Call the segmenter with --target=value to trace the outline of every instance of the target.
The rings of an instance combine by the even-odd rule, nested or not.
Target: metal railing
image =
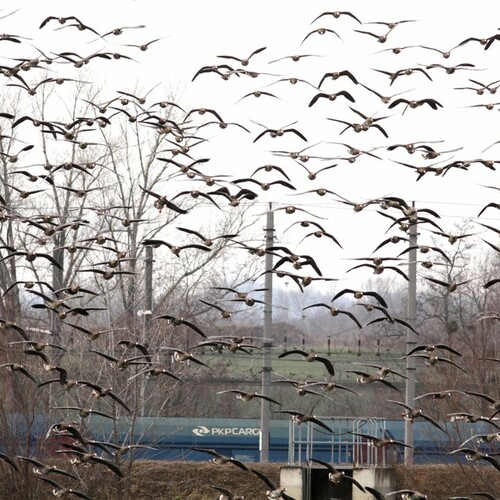
[[[363,437],[351,434],[353,432],[380,437],[385,437],[386,431],[386,419],[368,418],[364,419],[351,417],[338,418],[332,417],[317,417],[334,432],[328,431],[311,422],[300,424],[290,420],[289,429],[289,441],[288,460],[289,464],[297,465],[308,464],[311,458],[320,458],[332,464],[346,467],[386,467],[385,447],[374,447],[370,441]]]

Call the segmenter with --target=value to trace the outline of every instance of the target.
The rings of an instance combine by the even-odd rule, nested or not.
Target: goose
[[[337,166],[339,164],[334,164],[326,166],[314,171],[306,167],[303,163],[299,162],[297,162],[299,165],[307,171],[308,176],[307,176],[309,180],[314,180],[316,179],[318,174],[325,171],[333,168]]]
[[[175,256],[180,258],[180,254],[183,250],[191,248],[201,250],[207,252],[212,250],[208,247],[203,245],[196,244],[178,245],[174,245],[170,243],[160,239],[146,239],[141,242],[142,245],[147,246],[153,246],[155,249],[162,245],[168,247],[169,249]]]
[[[163,314],[152,319],[166,319],[169,324],[175,327],[179,326],[184,325],[188,327],[197,333],[201,336],[206,339],[207,337],[205,333],[198,327],[192,323],[186,320],[182,317],[178,317],[167,314]]]
[[[414,358],[423,358],[428,360],[424,363],[429,366],[435,366],[439,363],[446,363],[454,366],[463,372],[467,374],[467,371],[458,365],[458,364],[451,360],[434,354],[417,353],[405,357]]]
[[[66,369],[56,366],[50,371],[57,371],[59,374],[58,378],[48,380],[41,382],[37,384],[38,387],[42,387],[54,383],[58,383],[67,390],[69,390],[84,382],[76,379],[72,379],[68,377],[68,373]]]
[[[332,316],[338,316],[339,314],[343,314],[347,316],[361,329],[363,326],[355,316],[354,314],[348,311],[342,310],[324,303],[315,303],[317,304],[312,304],[307,306],[302,309],[305,310],[316,307],[322,307],[327,308]]]
[[[361,299],[367,296],[372,297],[383,307],[386,308],[388,307],[387,303],[381,295],[374,291],[369,291],[355,290],[347,288],[336,293],[332,299],[332,303],[337,299],[346,294],[352,294],[355,299]]]
[[[225,351],[230,351],[228,352],[235,353],[241,351],[249,355],[252,355],[252,351],[248,349],[261,349],[253,344],[247,344],[236,341],[241,339],[227,341],[217,338],[218,339],[208,340],[204,341],[195,345],[191,348],[199,348],[210,347],[214,351],[221,354]]]
[[[370,384],[375,382],[379,382],[394,390],[401,392],[395,385],[388,381],[379,373],[372,373],[372,374],[365,372],[354,370],[346,370],[345,373],[353,373],[358,375],[357,382],[360,384]]]
[[[387,496],[397,495],[401,495],[401,499],[404,500],[428,500],[428,496],[427,495],[415,490],[405,489],[401,489],[403,490],[399,490],[387,493],[386,497]]]
[[[422,351],[425,353],[431,353],[437,350],[442,349],[447,351],[458,356],[462,356],[460,352],[456,350],[445,344],[428,344],[426,345],[418,345],[411,349],[405,356],[409,356],[415,353]]]
[[[345,70],[325,73],[322,77],[317,87],[318,89],[321,88],[321,87],[325,80],[329,79],[333,80],[337,80],[338,78],[345,77],[349,79],[355,84],[357,85],[359,83],[356,77],[347,69]]]
[[[308,388],[317,385],[316,383],[312,382],[292,380],[285,378],[281,380],[277,380],[271,381],[271,383],[280,384],[288,384],[292,385],[295,389],[298,396],[303,396],[311,394],[334,401],[332,399],[321,393]]]
[[[352,364],[360,365],[377,369],[379,374],[383,377],[385,378],[386,377],[390,374],[396,375],[404,379],[408,379],[410,378],[394,370],[390,367],[386,365],[381,365],[366,363],[356,363],[356,362]]]
[[[261,182],[255,179],[251,178],[243,178],[239,179],[232,181],[234,184],[239,184],[243,182],[250,182],[259,185],[263,191],[267,191],[274,185],[280,185],[285,187],[291,190],[296,190],[295,186],[288,182],[280,179],[270,182]]]
[[[492,455],[500,455],[500,453],[492,453],[490,454],[482,452],[465,447],[466,448],[459,448],[448,453],[450,455],[458,453],[464,453],[466,460],[471,461],[476,461],[483,460],[488,462],[492,465],[498,470],[500,471],[500,464],[498,460],[494,459]]]
[[[33,465],[32,469],[34,474],[38,476],[45,476],[49,474],[59,474],[76,480],[80,479],[77,476],[70,472],[63,469],[61,469],[54,465],[49,465],[45,464],[40,461],[33,458],[17,455],[16,459],[24,461],[29,463]]]
[[[229,79],[231,75],[236,75],[237,77],[241,77],[235,70],[235,69],[227,64],[219,64],[221,65],[203,66],[196,72],[191,81],[193,82],[199,75],[209,73],[215,73],[219,75],[222,79],[227,80]]]
[[[248,66],[249,63],[251,58],[256,55],[264,51],[268,47],[260,47],[252,52],[250,55],[244,58],[240,58],[235,56],[229,55],[218,55],[217,57],[225,59],[235,60],[239,62],[243,66]]]
[[[253,97],[258,98],[265,96],[270,97],[276,99],[281,99],[280,97],[276,95],[266,91],[260,90],[255,90],[244,95],[239,99],[235,102],[235,104],[239,103],[241,101],[249,97]]]
[[[258,172],[262,170],[266,171],[267,172],[276,171],[278,172],[290,182],[291,182],[291,180],[287,173],[286,173],[282,167],[275,165],[271,164],[267,164],[260,167],[259,167],[252,173],[250,177],[252,177]]]
[[[72,454],[77,456],[71,460],[71,464],[85,464],[98,463],[104,465],[112,471],[113,473],[122,478],[126,476],[119,467],[114,463],[95,454],[90,452],[86,449],[78,445],[77,445],[67,443],[64,445],[66,449],[56,450],[56,453]],[[40,479],[48,480],[46,478],[40,477]]]
[[[252,473],[261,479],[266,485],[269,489],[266,492],[266,496],[268,500],[294,500],[293,498],[285,493],[287,487],[279,487],[267,476],[261,472],[254,469],[250,469]]]
[[[52,16],[48,16],[43,20],[39,26],[39,30],[46,26],[49,22],[54,21],[58,21],[59,24],[62,25],[69,21],[75,21],[76,23],[83,24],[77,17],[73,16],[62,17]]]
[[[153,377],[154,378],[158,377],[161,375],[165,375],[172,378],[177,381],[183,383],[184,381],[176,375],[167,369],[163,368],[155,367],[157,368],[149,368],[137,373],[129,378],[129,381],[134,379],[143,375],[148,379]]]
[[[138,25],[134,26],[126,26],[115,28],[99,36],[103,38],[110,35],[118,36],[123,34],[124,30],[135,29],[141,29],[146,27],[143,25]]]
[[[345,128],[338,134],[341,135],[350,128],[356,133],[365,132],[371,128],[374,128],[378,130],[388,139],[388,134],[379,124],[375,123],[370,123],[366,122],[360,123],[346,122],[348,121],[332,118],[326,118],[328,120],[343,124],[345,125]]]
[[[185,210],[171,202],[164,196],[154,192],[141,186],[139,186],[141,190],[150,195],[156,198],[156,199],[153,205],[161,212],[164,207],[166,207],[175,212],[180,214],[184,214],[188,213],[188,210]]]
[[[224,465],[230,463],[245,471],[249,471],[248,467],[240,461],[231,457],[225,456],[220,454],[214,450],[205,448],[193,447],[192,450],[197,452],[208,453],[214,457],[210,461],[218,465]]]
[[[329,239],[339,247],[342,249],[343,248],[342,246],[334,235],[325,231],[317,230],[307,234],[303,237],[299,243],[299,244],[307,238],[313,236],[317,238],[327,238]]]
[[[236,398],[246,402],[254,399],[255,398],[262,399],[273,403],[282,406],[279,402],[266,395],[255,392],[247,392],[237,389],[231,389],[219,391],[215,394],[220,394],[231,393],[236,394]]]
[[[78,386],[84,386],[92,389],[91,396],[97,399],[106,397],[110,398],[124,408],[128,412],[130,413],[130,409],[121,398],[120,398],[113,392],[111,387],[103,387],[95,383],[90,382],[81,380],[76,382]]]
[[[351,12],[347,11],[325,11],[317,16],[311,23],[312,24],[319,19],[326,16],[331,16],[336,19],[341,18],[339,17],[345,16],[349,17],[355,20],[359,24],[364,24],[359,20],[360,19]]]
[[[366,22],[363,24],[371,24],[382,25],[386,26],[389,30],[393,30],[398,26],[402,24],[409,23],[417,22],[417,20],[413,19],[403,19],[405,20],[391,21],[390,22],[384,21],[378,21]]]
[[[343,482],[348,482],[357,487],[360,491],[365,492],[364,488],[357,480],[352,477],[348,476],[344,471],[340,471],[331,464],[325,461],[318,459],[310,458],[310,462],[318,463],[326,467],[329,471],[328,476],[328,480],[336,486],[340,485]]]
[[[468,70],[472,68],[475,68],[475,65],[471,63],[462,63],[452,66],[447,66],[440,64],[436,63],[425,66],[426,69],[430,69],[439,68],[444,69],[447,74],[452,74],[456,72],[458,70]]]
[[[356,29],[352,31],[354,31],[358,33],[368,35],[374,38],[375,38],[378,43],[386,43],[387,41],[388,35],[391,33],[392,29],[389,29],[389,31],[383,34],[377,34],[370,31],[362,30],[358,30]]]
[[[333,93],[329,93],[331,94],[321,92],[315,95],[309,102],[308,107],[311,107],[318,102],[319,99],[326,99],[329,101],[335,101],[339,97],[343,97],[349,101],[354,103],[355,101],[354,97],[348,92],[344,90]]]
[[[241,291],[234,288],[226,287],[213,287],[213,289],[218,290],[229,292],[232,292],[235,296],[235,298],[244,299],[246,299],[250,293],[255,292],[255,293],[260,292],[264,292],[268,290],[268,288],[258,288],[250,290],[246,292]]]
[[[414,447],[403,442],[395,440],[391,438],[381,438],[368,434],[347,431],[351,434],[357,436],[362,437],[368,440],[370,445],[374,447],[379,448],[386,447],[390,445],[396,445],[409,448],[413,448]]]
[[[112,420],[117,420],[117,417],[113,416],[101,411],[88,408],[84,408],[77,406],[55,406],[50,409],[55,409],[70,410],[77,411],[80,418],[85,419],[91,415],[98,415],[102,417],[108,418]]]
[[[11,362],[10,363],[6,363],[0,364],[0,368],[4,367],[8,369],[13,372],[16,372],[21,373],[36,383],[37,383],[37,381],[33,375],[27,370],[25,366],[19,363]]]
[[[306,422],[311,422],[326,430],[331,433],[333,433],[333,430],[320,420],[316,416],[303,413],[293,410],[280,410],[273,413],[284,413],[290,415],[292,421],[299,425]]]
[[[114,450],[110,454],[115,457],[120,457],[128,453],[133,450],[140,449],[144,449],[157,450],[159,449],[151,446],[137,444],[123,445],[119,445],[115,443],[109,442],[103,442],[99,442],[99,446],[105,448],[109,453],[108,447]],[[97,441],[92,443],[97,446]]]
[[[104,330],[91,330],[78,325],[67,322],[66,321],[65,325],[69,326],[85,334],[89,342],[96,340],[103,334],[111,333],[118,330],[122,330],[124,328],[115,328]]]
[[[144,52],[148,50],[150,45],[157,42],[163,38],[164,37],[159,37],[161,38],[157,38],[145,43],[141,44],[125,44],[125,46],[130,47],[134,47],[139,49],[139,50]]]
[[[403,76],[410,76],[416,73],[420,73],[424,75],[428,80],[432,81],[431,76],[423,68],[417,67],[410,67],[391,72],[383,70],[374,69],[378,72],[384,74],[388,76],[390,80],[390,87],[395,82],[398,77]]]
[[[391,266],[377,265],[368,263],[364,263],[355,266],[347,270],[346,272],[350,272],[356,269],[367,267],[373,269],[373,274],[377,275],[381,274],[386,270],[391,270],[402,276],[406,281],[410,281],[408,275],[399,268],[395,266]]]
[[[335,371],[332,363],[329,359],[312,352],[309,353],[305,351],[297,349],[293,349],[282,353],[277,357],[280,359],[287,357],[291,355],[297,354],[301,355],[306,362],[314,362],[316,361],[322,363],[325,367],[330,375],[335,376]]]
[[[446,414],[450,417],[450,421],[455,422],[455,421],[462,422],[476,423],[477,422],[486,422],[494,426],[495,428],[500,429],[499,425],[495,423],[493,418],[471,413],[465,412],[458,412],[454,413]]]
[[[68,350],[60,345],[47,342],[43,342],[31,340],[25,340],[21,341],[15,341],[9,342],[9,345],[26,345],[32,350],[39,352],[43,351],[48,347],[62,351],[66,352]]]
[[[460,46],[458,45],[446,50],[439,49],[437,48],[424,45],[417,45],[417,47],[427,50],[439,53],[445,59],[449,59],[453,50],[454,50]]]
[[[447,431],[436,421],[431,417],[426,414],[420,409],[414,408],[402,402],[397,401],[393,400],[387,400],[390,402],[396,404],[405,408],[405,411],[400,414],[404,419],[409,421],[412,423],[417,418],[421,418],[427,421],[436,427],[443,432],[447,433]]]
[[[310,57],[321,57],[320,55],[314,54],[292,54],[294,55],[283,56],[273,60],[269,61],[269,64],[275,63],[284,60],[290,60],[294,62],[297,62],[305,58]]]
[[[111,363],[112,366],[118,370],[122,371],[131,366],[138,365],[151,364],[147,361],[143,361],[149,356],[142,355],[128,358],[123,357],[117,358],[106,353],[92,349],[90,351],[102,357]]]
[[[499,413],[500,413],[500,400],[496,400],[496,399],[486,394],[481,393],[472,391],[465,391],[465,393],[471,396],[479,397],[480,398],[488,402],[489,403],[488,407],[494,411],[494,412],[490,417],[490,419],[494,417]]]
[[[80,491],[72,488],[64,487],[55,481],[49,478],[42,476],[37,477],[45,482],[49,484],[53,487],[52,491],[54,496],[59,497],[63,497],[69,495],[73,495],[83,499],[92,500],[91,497]]]
[[[333,381],[328,381],[324,380],[326,381],[309,382],[305,384],[304,388],[306,391],[308,386],[317,386],[321,387],[323,391],[328,392],[332,391],[336,389],[344,390],[353,394],[359,395],[358,393],[347,387],[339,384]]]
[[[466,443],[475,440],[477,444],[486,443],[490,443],[494,441],[500,441],[500,432],[493,432],[495,433],[483,434],[479,434],[472,436],[463,442],[460,446],[460,448],[463,448]]]
[[[294,134],[307,143],[307,138],[298,130],[296,128],[290,127],[298,122],[294,122],[277,129],[271,129],[259,123],[253,122],[265,128],[265,130],[258,134],[253,141],[253,143],[257,142],[261,138],[267,134],[269,134],[271,138],[281,137],[287,133],[292,133]]]
[[[0,331],[3,330],[13,330],[17,332],[24,340],[29,340],[28,334],[26,333],[25,329],[18,325],[14,322],[3,318],[0,318]]]
[[[454,394],[458,394],[465,395],[467,394],[463,391],[455,390],[441,390],[443,391],[432,392],[426,393],[421,395],[414,398],[415,401],[424,398],[428,397],[432,399],[433,400],[443,399],[447,397],[451,397]]]
[[[230,318],[234,313],[239,311],[230,311],[216,304],[205,301],[201,299],[199,299],[201,303],[202,303],[206,305],[219,311],[220,313],[221,318],[226,319]]]
[[[401,104],[406,104],[402,114],[404,114],[408,108],[413,109],[423,106],[426,103],[431,109],[436,110],[444,106],[436,100],[432,98],[426,98],[418,100],[410,100],[402,98],[398,98],[388,105],[388,108],[391,109]]]
[[[326,33],[331,33],[335,35],[339,40],[343,40],[342,39],[335,30],[327,28],[322,27],[313,30],[308,33],[303,39],[300,45],[301,45],[311,36],[315,34],[322,35]]]
[[[0,452],[0,460],[2,460],[10,466],[16,471],[19,471],[19,469],[15,461],[10,457],[7,454],[3,453]],[[19,458],[18,456],[15,458]]]
[[[196,364],[209,368],[209,366],[194,356],[191,352],[182,350],[177,348],[169,347],[161,347],[161,352],[171,352],[174,362],[184,362],[191,361]]]
[[[456,291],[459,286],[466,284],[472,281],[472,279],[465,280],[463,281],[459,281],[453,280],[449,282],[442,281],[435,278],[425,276],[423,277],[432,283],[439,285],[445,288],[449,294],[455,291]]]
[[[217,499],[218,500],[244,500],[243,496],[233,494],[230,490],[221,486],[215,485],[211,485],[211,488],[221,493]]]

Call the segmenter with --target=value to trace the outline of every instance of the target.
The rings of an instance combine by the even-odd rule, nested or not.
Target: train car
[[[115,421],[95,416],[86,419],[86,434],[97,440],[126,444],[139,443],[148,447],[135,450],[137,459],[162,460],[206,460],[210,457],[205,453],[192,450],[198,448],[212,449],[223,455],[230,456],[242,461],[258,462],[260,458],[261,439],[259,419],[140,417],[133,420],[127,416]],[[300,464],[305,463],[312,457],[333,463],[366,466],[384,466],[402,462],[403,450],[399,447],[391,447],[383,452],[370,445],[369,441],[351,433],[362,433],[404,441],[404,421],[398,420],[347,418],[332,418],[322,420],[329,427],[330,431],[311,423],[297,424],[289,420],[277,419],[270,420],[270,435],[269,460],[273,462]],[[461,458],[454,455],[450,456],[449,452],[459,447],[461,443],[472,436],[490,431],[485,423],[463,423],[459,426],[448,424],[447,434],[426,422],[414,422],[414,460],[415,464],[454,462]],[[33,448],[44,448],[46,455],[56,455],[55,451],[72,438],[56,432],[49,432],[51,424],[45,415],[37,415],[27,428],[22,418],[11,416],[17,428],[15,439],[24,444],[28,432]]]

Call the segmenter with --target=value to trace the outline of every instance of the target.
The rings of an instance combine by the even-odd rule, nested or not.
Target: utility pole
[[[54,240],[55,248],[52,252],[52,256],[57,263],[59,267],[52,266],[52,286],[55,291],[63,288],[64,272],[64,250],[61,248],[63,244],[63,237],[60,235],[55,235]],[[54,314],[49,314],[50,327],[53,337],[55,343],[61,343],[62,327],[61,320]],[[61,358],[60,352],[54,354],[54,361],[58,364]]]
[[[414,329],[416,322],[416,305],[417,257],[417,223],[411,223],[408,231],[410,252],[409,250],[408,275],[409,279],[408,286],[408,324]],[[406,357],[406,380],[405,403],[410,406],[413,406],[415,394],[415,374],[416,370],[415,363],[415,359],[411,357]],[[414,438],[413,425],[410,420],[405,420],[405,442],[409,447],[405,447],[404,452],[404,462],[406,466],[413,465],[413,450]],[[416,333],[411,329],[407,327],[406,353],[416,346]]]
[[[153,247],[146,244],[145,271],[145,302],[144,323],[145,335],[147,336],[149,332],[149,325],[151,317],[153,310]]]
[[[267,252],[265,256],[265,299],[264,312],[263,339],[262,377],[262,383],[261,394],[268,396],[270,383],[270,374],[272,370],[271,361],[272,333],[272,323],[273,275],[272,271],[273,265],[273,256],[271,252]],[[260,462],[269,462],[270,429],[270,402],[261,398],[260,447]],[[268,249],[272,247],[274,243],[274,213],[272,210],[272,205],[270,202],[267,217],[265,232],[265,248]]]

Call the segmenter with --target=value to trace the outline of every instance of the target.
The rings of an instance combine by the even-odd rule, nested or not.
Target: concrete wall
[[[318,500],[314,497],[319,495],[322,500],[325,492],[334,488],[337,495],[339,487],[334,487],[327,479],[328,473],[327,469],[321,468],[313,468],[315,472],[313,482],[320,481],[321,484],[307,485],[308,475],[308,468],[303,466],[285,466],[280,469],[280,486],[286,486],[285,493],[297,500]],[[353,478],[357,480],[362,486],[370,486],[385,494],[396,489],[396,477],[393,468],[357,468],[351,469]],[[352,496],[346,497],[352,500],[372,500],[373,496],[368,493],[364,493],[353,485],[352,488]],[[343,481],[344,495],[349,495],[350,483]],[[311,489],[308,496],[307,489],[309,485]],[[311,491],[315,491],[317,495],[311,494]],[[350,475],[350,471],[345,471]]]
[[[360,468],[353,470],[353,478],[357,480],[362,486],[369,486],[374,488],[384,494],[395,490],[395,485],[396,477],[393,468]],[[369,500],[374,497],[370,494],[361,492],[357,487],[353,486],[352,500]]]
[[[286,466],[280,469],[280,486],[285,486],[286,490],[285,493],[297,500],[306,500],[304,494],[306,482],[306,471],[304,467],[300,466]]]

